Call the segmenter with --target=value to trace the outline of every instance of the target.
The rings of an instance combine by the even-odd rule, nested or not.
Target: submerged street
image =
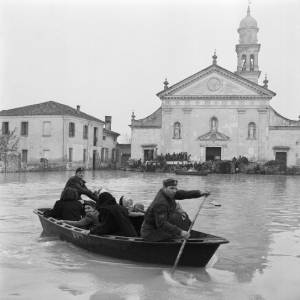
[[[0,221],[0,292],[2,299],[100,299],[190,299],[247,299],[251,300],[274,299],[297,300],[300,296],[300,287],[298,283],[298,275],[300,267],[300,204],[299,200],[300,188],[300,176],[227,175],[185,176],[162,173],[141,173],[118,171],[87,171],[85,177],[88,187],[92,189],[104,187],[118,199],[122,195],[130,196],[135,202],[142,202],[147,206],[162,185],[162,180],[171,176],[179,180],[178,188],[207,190],[211,193],[195,224],[195,229],[223,237],[229,240],[229,244],[221,245],[206,269],[180,268],[175,272],[178,278],[194,278],[187,286],[175,284],[167,280],[163,274],[167,267],[133,263],[96,255],[54,238],[42,236],[42,228],[37,216],[32,212],[35,207],[51,207],[59,197],[65,183],[74,172],[40,172],[0,174],[0,192],[1,196]],[[192,219],[201,200],[197,199],[181,200],[182,206]],[[222,205],[218,207],[208,204],[211,199]]]

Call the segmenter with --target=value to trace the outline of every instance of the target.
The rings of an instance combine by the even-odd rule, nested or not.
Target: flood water
[[[229,240],[229,244],[221,245],[206,270],[181,268],[175,274],[175,280],[192,278],[186,286],[169,281],[163,274],[166,267],[132,263],[105,257],[85,251],[69,243],[48,237],[41,236],[42,229],[37,216],[32,212],[35,207],[51,207],[58,198],[66,180],[74,173],[70,172],[50,172],[43,173],[0,174],[0,299],[126,299],[130,300],[149,299],[239,299],[259,300],[266,299],[300,300],[300,198],[300,176],[210,175],[205,177],[172,175],[179,179],[179,188],[209,190],[211,194],[210,199],[220,202],[220,207],[207,204],[202,209],[195,225],[195,229],[224,237]],[[87,184],[92,190],[104,185],[117,199],[124,194],[132,197],[133,201],[142,201],[147,205],[154,197],[162,182],[169,174],[158,174],[117,171],[85,172]],[[182,205],[192,218],[201,200],[197,199],[181,200]]]

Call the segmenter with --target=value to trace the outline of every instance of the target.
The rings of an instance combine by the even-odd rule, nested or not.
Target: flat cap
[[[177,180],[172,178],[167,178],[169,179],[165,179],[163,182],[163,186],[165,187],[172,186],[177,186],[178,181]]]
[[[85,171],[83,167],[78,167],[75,172],[76,173]]]

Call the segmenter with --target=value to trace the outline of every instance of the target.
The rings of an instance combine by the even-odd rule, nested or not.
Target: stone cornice
[[[268,100],[272,99],[272,97],[264,95],[185,95],[187,96],[181,95],[175,96],[169,95],[171,96],[164,96],[160,99],[163,100],[175,99],[182,100]]]
[[[258,109],[257,110],[259,114],[265,114],[269,111],[268,110],[267,108],[261,108],[263,109],[260,108]]]
[[[147,129],[154,129],[161,128],[161,126],[153,126],[155,125],[151,126],[148,126],[144,125],[146,126],[140,125],[130,125],[131,128]]]
[[[300,130],[300,125],[298,126],[269,126],[269,130]]]

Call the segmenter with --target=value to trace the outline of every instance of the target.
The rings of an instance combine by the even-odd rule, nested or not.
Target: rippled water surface
[[[175,275],[175,279],[180,281],[184,280],[188,285],[182,285],[173,282],[163,275],[164,267],[130,263],[93,254],[62,241],[53,238],[41,236],[42,229],[37,216],[32,213],[33,209],[39,207],[51,207],[58,198],[66,180],[73,174],[69,172],[52,172],[44,173],[0,174],[0,299],[127,299],[131,300],[146,299],[245,299],[253,300],[272,299],[296,300],[300,299],[300,226],[300,177],[278,176],[212,175],[204,177],[190,176],[176,176],[179,181],[179,187],[186,189],[198,189],[211,191],[210,200],[217,200],[222,206],[216,207],[207,203],[200,214],[195,225],[195,229],[225,237],[231,242],[221,246],[206,269],[194,269],[180,268]],[[87,185],[92,189],[104,186],[118,198],[123,194],[131,196],[136,201],[142,201],[147,205],[154,197],[162,182],[168,175],[117,171],[86,172]],[[200,202],[199,198],[181,201],[182,206],[192,218]]]

